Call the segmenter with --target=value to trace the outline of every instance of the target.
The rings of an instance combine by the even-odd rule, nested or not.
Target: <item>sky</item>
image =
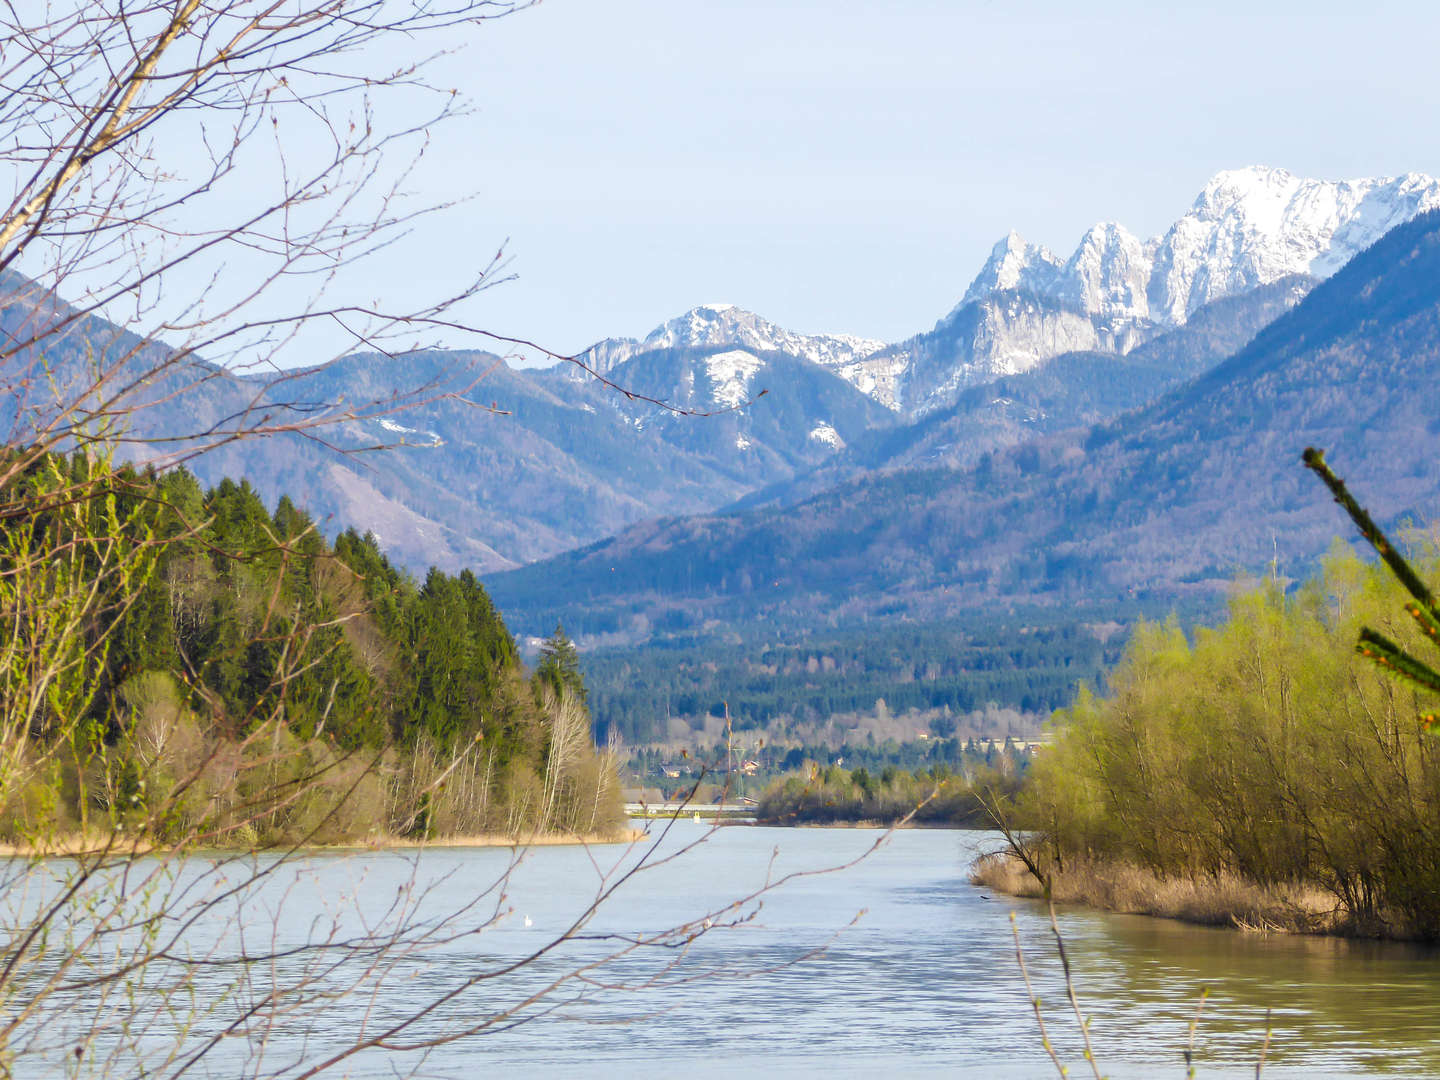
[[[475,112],[438,133],[414,181],[427,197],[468,200],[429,221],[387,255],[385,288],[399,298],[440,293],[468,277],[503,245],[513,279],[484,293],[472,315],[490,329],[570,354],[608,336],[638,336],[699,303],[732,302],[797,331],[851,333],[892,342],[928,328],[954,306],[995,242],[1011,229],[1067,255],[1094,221],[1117,220],[1142,237],[1159,234],[1188,208],[1210,175],[1222,169],[1263,163],[1325,179],[1440,171],[1440,81],[1433,77],[1440,5],[1416,3],[1119,2],[852,0],[545,0],[538,7],[490,23],[431,72],[472,99]]]

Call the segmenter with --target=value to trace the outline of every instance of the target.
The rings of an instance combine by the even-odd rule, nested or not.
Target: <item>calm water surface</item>
[[[774,892],[743,927],[709,932],[686,953],[644,951],[598,969],[555,1009],[509,1031],[440,1047],[427,1057],[377,1052],[349,1062],[342,1075],[386,1078],[416,1067],[423,1076],[809,1076],[936,1075],[1009,1078],[1054,1076],[1021,982],[1010,915],[1012,911],[1053,1040],[1074,1077],[1087,1074],[1046,914],[1037,904],[990,896],[966,881],[976,853],[997,848],[998,838],[982,833],[920,830],[897,833],[859,864],[837,872],[796,878]],[[1405,946],[1246,935],[1151,919],[1062,910],[1060,923],[1103,1072],[1113,1078],[1185,1076],[1184,1051],[1202,987],[1210,988],[1194,1039],[1199,1077],[1254,1076],[1269,1009],[1272,1028],[1264,1075],[1277,1077],[1440,1076],[1440,953]],[[327,1009],[324,1030],[299,1038],[279,1024],[262,1046],[228,1039],[197,1075],[264,1074],[279,1062],[306,1057],[455,983],[532,952],[562,932],[593,895],[598,872],[627,857],[620,848],[536,848],[513,874],[507,899],[515,912],[491,929],[401,960],[387,976],[385,1000],[346,998]],[[880,834],[862,831],[732,827],[717,829],[697,851],[639,875],[605,905],[590,930],[626,936],[682,923],[765,885],[765,877],[844,864],[864,852]],[[393,896],[412,874],[434,883],[423,910],[438,913],[460,905],[504,871],[510,856],[504,849],[435,849],[422,853],[316,857],[272,888],[289,890],[285,908],[357,889],[363,906]],[[615,939],[571,943],[513,975],[484,982],[421,1029],[430,1035],[516,1002],[551,978],[614,950]],[[694,840],[709,830],[678,821],[667,845]],[[620,992],[606,986],[653,979],[661,985]],[[303,939],[303,924],[283,931]]]

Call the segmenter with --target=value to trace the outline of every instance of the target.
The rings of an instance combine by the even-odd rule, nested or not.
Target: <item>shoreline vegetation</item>
[[[1020,788],[1031,758],[1008,741],[1005,749],[992,766],[964,767],[958,773],[943,765],[908,771],[889,766],[873,774],[863,767],[848,770],[838,765],[821,767],[812,762],[799,774],[774,780],[765,790],[754,809],[757,825],[852,825],[872,823],[877,827],[888,827],[908,817],[914,825],[984,828],[992,823],[985,804],[998,798],[1013,799]]]
[[[644,830],[631,827],[616,828],[584,834],[551,832],[520,835],[493,833],[457,834],[426,839],[414,836],[386,835],[322,844],[303,844],[298,850],[315,853],[357,853],[394,850],[509,847],[516,848],[634,844],[648,836]],[[64,858],[108,852],[130,856],[172,852],[169,846],[133,837],[108,843],[104,835],[67,834],[39,844],[11,841],[0,842],[0,859],[28,858],[33,859]],[[216,854],[245,850],[258,854],[270,850],[288,850],[281,847],[238,849],[231,845],[190,845],[186,850],[193,854]]]
[[[1039,879],[1048,880],[1054,900],[1254,929],[1440,942],[1440,742],[1427,729],[1429,698],[1356,651],[1361,627],[1375,626],[1400,647],[1414,649],[1424,640],[1416,620],[1404,618],[1403,595],[1385,570],[1340,547],[1326,560],[1321,576],[1292,590],[1272,579],[1234,597],[1226,623],[1187,636],[1174,621],[1138,626],[1102,697],[1082,687],[1074,706],[1056,713],[1053,740],[1028,770],[1026,783],[1004,807],[1014,855],[1027,866],[1000,859],[975,868],[977,881],[1015,895],[1044,895]],[[1440,567],[1432,542],[1423,553],[1422,575],[1433,580]]]
[[[1329,893],[1315,886],[1292,883],[1258,884],[1227,872],[1204,876],[1164,878],[1141,866],[1121,862],[1100,860],[1071,864],[1050,874],[1050,899],[1059,904],[1075,904],[1102,911],[1173,919],[1199,925],[1232,928],[1247,932],[1343,936],[1375,936],[1358,932]],[[1002,852],[982,856],[971,869],[970,882],[1013,898],[1046,900],[1045,888],[1014,854]]]
[[[100,837],[103,851],[178,848],[284,849],[364,843],[371,835],[437,842],[449,837],[598,836],[625,827],[614,755],[596,747],[575,647],[558,626],[532,672],[522,663],[513,637],[474,574],[431,571],[420,582],[390,563],[373,535],[346,530],[330,544],[309,517],[282,495],[272,514],[249,485],[225,480],[207,491],[184,469],[138,471],[80,452],[37,456],[16,464],[0,499],[40,509],[0,530],[0,593],[17,616],[0,701],[7,738],[0,804],[0,841],[26,851],[61,850],[72,837]]]

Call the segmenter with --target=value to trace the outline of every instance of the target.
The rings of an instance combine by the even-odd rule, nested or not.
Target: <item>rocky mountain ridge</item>
[[[730,305],[704,305],[664,324],[642,340],[612,338],[589,349],[584,358],[600,371],[651,350],[725,345],[786,352],[823,365],[884,406],[911,420],[954,405],[966,389],[994,379],[1021,374],[1056,356],[1077,351],[1122,355],[1185,322],[1205,305],[1295,276],[1322,280],[1397,225],[1440,205],[1440,180],[1422,174],[1334,181],[1300,178],[1283,169],[1255,166],[1216,173],[1190,207],[1162,236],[1142,241],[1116,222],[1103,222],[1090,228],[1067,259],[1012,232],[997,243],[956,306],[929,331],[890,345],[846,335],[801,335]]]
[[[643,339],[613,338],[599,342],[580,356],[581,360],[599,373],[608,374],[619,364],[637,355],[654,351],[727,345],[764,352],[780,352],[805,359],[832,369],[840,369],[883,349],[885,342],[844,334],[807,335],[785,329],[753,313],[730,304],[718,303],[699,306],[659,326]]]
[[[1440,181],[1418,172],[1399,177],[1330,181],[1299,178],[1283,169],[1256,166],[1217,173],[1204,187],[1192,207],[1161,236],[1142,242],[1117,222],[1100,223],[1088,230],[1071,256],[1063,260],[1041,246],[1028,244],[1014,231],[998,243],[956,310],[1001,291],[1018,290],[1045,297],[1117,325],[1126,320],[1146,320],[1167,326],[1180,325],[1203,304],[1295,274],[1325,278],[1394,227],[1440,205]]]

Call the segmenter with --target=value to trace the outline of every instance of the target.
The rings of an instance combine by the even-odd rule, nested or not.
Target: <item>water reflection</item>
[[[1269,1009],[1272,1029],[1268,1060],[1280,1064],[1332,1070],[1420,1076],[1440,1076],[1440,1027],[1434,1022],[1432,1003],[1440,989],[1440,955],[1432,948],[1401,944],[1278,935],[1258,936],[1135,916],[1103,916],[1067,911],[1062,926],[1076,953],[1080,981],[1094,994],[1129,1015],[1162,1017],[1170,1025],[1190,1019],[1204,987],[1209,990],[1195,1042],[1204,1060],[1255,1060],[1264,1036],[1264,1017]],[[1108,1026],[1097,1016],[1095,1036],[1104,1037]]]

